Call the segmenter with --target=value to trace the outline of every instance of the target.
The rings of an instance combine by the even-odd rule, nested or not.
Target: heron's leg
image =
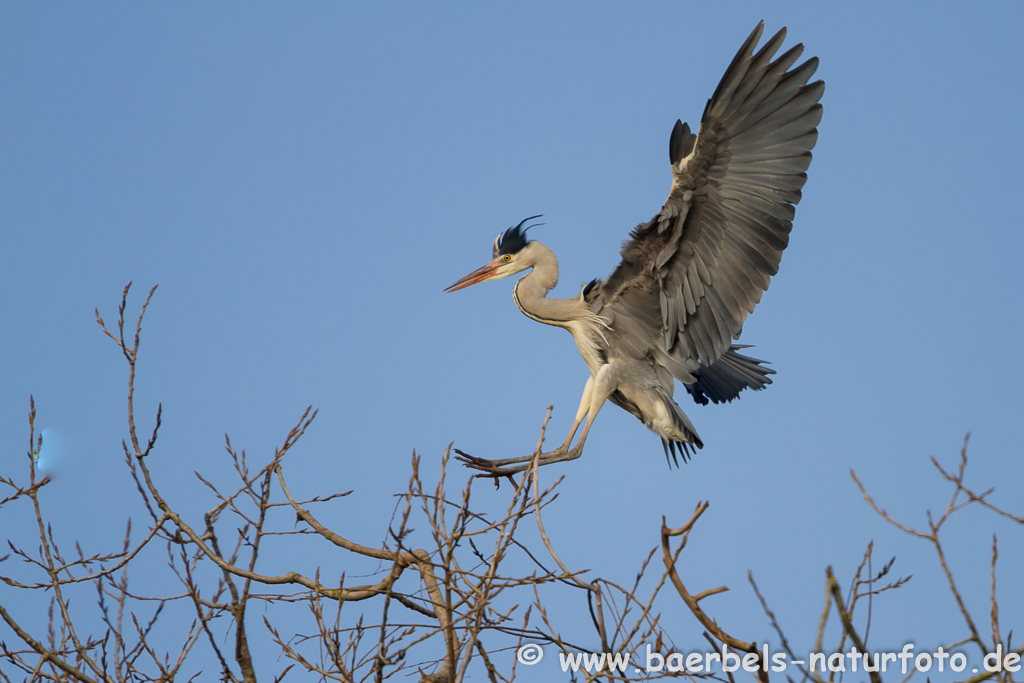
[[[585,442],[597,415],[615,388],[616,383],[614,367],[609,364],[602,367],[595,380],[589,380],[583,396],[589,399],[586,411],[582,402],[579,414],[568,439],[561,448],[553,452],[541,455],[538,465],[544,465],[564,461],[577,459],[581,456]],[[570,450],[568,446],[584,414],[588,417],[577,445]]]
[[[584,444],[598,412],[616,387],[616,369],[613,364],[602,366],[596,376],[589,379],[586,385],[576,419],[565,442],[560,448],[548,453],[541,453],[538,457],[538,466],[576,459],[581,456]],[[489,460],[472,456],[458,451],[462,461],[471,468],[481,470],[484,474],[478,476],[506,476],[527,470],[531,468],[534,455],[496,460]],[[587,421],[576,447],[569,449],[570,443],[585,415]]]
[[[579,407],[573,424],[563,444],[554,451],[540,454],[542,460],[546,457],[563,453],[567,451],[579,427],[590,408],[594,383],[594,379],[591,375],[586,382]],[[460,459],[469,466],[488,471],[492,469],[516,464],[531,463],[534,457],[533,453],[527,456],[493,460],[472,456],[456,449]]]
[[[585,385],[578,410],[573,424],[565,440],[562,445],[558,450],[568,450],[577,431],[589,411],[592,398],[594,382],[594,377],[590,376]]]

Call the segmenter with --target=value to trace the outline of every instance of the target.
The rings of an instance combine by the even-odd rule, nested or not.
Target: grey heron
[[[522,313],[536,321],[569,330],[590,372],[572,428],[560,448],[538,455],[541,465],[578,458],[597,415],[607,400],[632,413],[661,438],[666,456],[686,458],[704,445],[691,422],[672,397],[678,379],[697,403],[732,401],[745,389],[764,389],[774,372],[761,361],[738,353],[743,347],[733,343],[779,267],[806,177],[822,113],[823,80],[807,83],[819,64],[815,56],[794,67],[804,48],[800,43],[774,58],[785,38],[785,27],[755,51],[764,27],[761,21],[735,56],[705,108],[697,135],[678,119],[668,142],[673,180],[668,198],[656,216],[633,229],[621,248],[621,262],[607,279],[592,281],[571,298],[547,298],[558,281],[558,261],[550,248],[526,236],[529,218],[497,235],[490,262],[449,286],[446,293],[529,270],[513,287],[513,300]],[[489,476],[505,476],[529,469],[533,456],[489,460],[461,453],[463,462]],[[582,423],[583,429],[575,447],[571,444]]]

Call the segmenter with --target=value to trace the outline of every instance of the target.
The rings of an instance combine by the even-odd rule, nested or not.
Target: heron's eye
[[[506,262],[510,262],[511,260],[511,255],[506,254],[506,255],[503,256],[503,260]]]

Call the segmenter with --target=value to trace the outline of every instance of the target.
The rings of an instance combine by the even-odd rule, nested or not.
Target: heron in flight
[[[579,458],[598,412],[608,400],[631,413],[662,438],[666,456],[686,458],[704,445],[691,422],[672,397],[678,379],[698,404],[730,402],[745,388],[760,389],[771,383],[765,362],[738,353],[743,347],[733,343],[779,267],[811,160],[822,112],[823,81],[808,82],[819,64],[815,57],[794,66],[804,49],[800,43],[775,58],[785,38],[785,27],[756,50],[764,27],[761,21],[735,56],[705,108],[697,135],[678,120],[670,136],[669,153],[673,179],[669,197],[655,217],[633,229],[621,248],[621,262],[607,279],[590,281],[575,297],[547,298],[558,281],[558,261],[550,248],[527,237],[530,217],[496,237],[490,262],[449,286],[446,292],[528,271],[513,287],[514,303],[528,318],[569,330],[590,371],[572,427],[560,448],[538,455],[540,465]],[[492,461],[462,453],[463,462],[491,477],[510,475],[530,468],[533,455]],[[571,444],[582,423],[583,428],[576,446]]]

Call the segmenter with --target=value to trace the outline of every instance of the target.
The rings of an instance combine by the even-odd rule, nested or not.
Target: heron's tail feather
[[[684,385],[694,401],[702,405],[707,405],[709,401],[716,403],[728,402],[738,398],[741,391],[748,388],[759,390],[772,383],[768,376],[776,372],[764,366],[765,361],[738,354],[736,350],[750,347],[743,345],[732,345],[729,350],[710,366],[701,368],[693,372],[696,382]]]
[[[662,440],[667,462],[670,454],[674,463],[678,468],[677,450],[684,463],[695,453],[697,449],[703,448],[703,443],[689,419],[672,397],[658,391],[674,423],[677,438],[667,438],[663,433]]]

